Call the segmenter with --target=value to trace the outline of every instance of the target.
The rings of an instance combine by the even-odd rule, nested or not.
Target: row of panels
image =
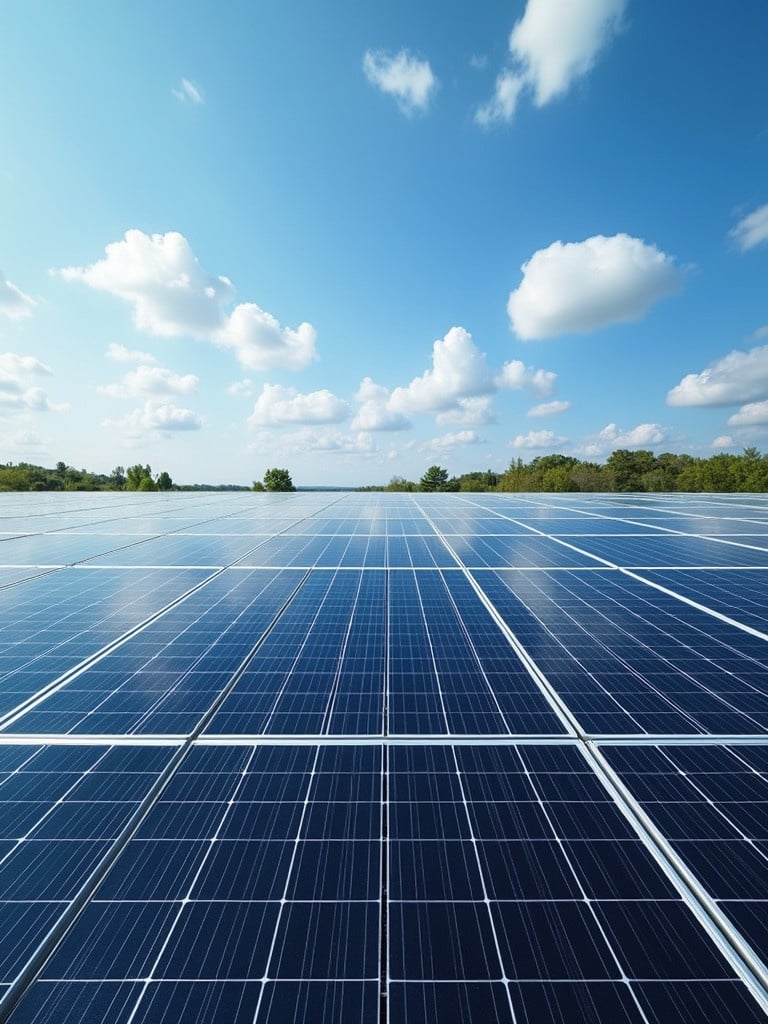
[[[591,735],[764,735],[768,730],[768,644],[763,636],[740,628],[640,579],[612,571],[568,572],[479,571],[468,577],[461,572],[288,570],[228,570],[212,575],[190,571],[68,571],[44,576],[1,593],[10,611],[1,630],[0,731],[28,734],[190,735],[200,730],[219,735],[558,734],[575,729]],[[753,575],[743,575],[751,621],[766,625]],[[531,658],[548,682],[544,689],[520,657]]]
[[[176,752],[173,747],[0,747],[0,793],[4,796],[0,853],[1,985],[10,986],[33,951],[75,900],[84,905],[10,1015],[11,1024],[79,1021],[318,1021],[337,1024],[381,1021],[543,1021],[747,1024],[765,1019],[719,939],[699,919],[576,746],[261,747],[192,746],[160,788],[158,778]],[[717,799],[736,831],[716,836],[731,879],[702,870],[702,882],[748,936],[748,946],[757,957],[768,954],[755,891],[743,866],[767,851],[739,831],[747,812],[732,810],[711,776],[746,775],[753,781],[748,803],[756,815],[768,796],[766,747],[666,749],[603,748],[620,779],[642,783],[664,808],[667,776]],[[669,833],[696,870],[705,862],[682,848],[702,845],[696,820]],[[121,852],[97,883],[93,874],[116,840],[123,837]],[[148,794],[153,798],[140,821],[134,812]],[[130,838],[122,833],[134,815]]]

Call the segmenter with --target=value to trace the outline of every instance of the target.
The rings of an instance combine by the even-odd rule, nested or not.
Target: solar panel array
[[[88,494],[2,495],[0,513],[0,1021],[66,1024],[83,1021],[281,1024],[475,1024],[750,1024],[768,1019],[768,500],[757,495],[302,494]]]

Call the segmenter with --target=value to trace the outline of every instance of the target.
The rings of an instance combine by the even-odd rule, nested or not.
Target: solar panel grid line
[[[51,956],[81,915],[98,887],[164,791],[189,750],[188,744],[178,748],[149,791],[101,858],[29,958],[19,973],[0,997],[0,1024],[5,1024],[24,994],[40,973]]]
[[[40,704],[50,695],[62,689],[93,666],[121,647],[130,640],[144,631],[150,626],[222,574],[226,570],[218,569],[209,576],[180,595],[162,608],[61,675],[39,690],[31,697],[4,714],[0,715],[0,731],[17,721],[28,711]]]
[[[506,623],[473,575],[461,562],[446,539],[440,534],[441,539],[456,560],[464,576],[507,640],[513,650],[562,722],[568,734],[579,735],[581,731],[578,723],[560,696],[547,681],[544,675],[513,632]]]
[[[768,969],[745,942],[742,935],[731,923],[698,879],[683,861],[603,755],[597,744],[587,740],[580,748],[582,753],[644,844],[705,930],[748,988],[764,1013],[768,1016]]]
[[[656,686],[615,650],[614,643],[607,643],[592,628],[588,628],[580,623],[578,617],[563,607],[561,612],[573,623],[586,631],[591,644],[616,659],[623,667],[625,671],[647,685],[659,698],[678,714],[691,723],[694,728],[700,728],[695,717],[675,703],[673,699]],[[674,665],[657,649],[648,647],[649,652],[685,677],[692,685],[710,693],[696,678],[684,669]],[[602,617],[629,640],[639,643],[642,647],[647,647],[643,640],[639,640],[635,635],[607,617],[593,604],[591,608],[597,615]],[[739,710],[719,694],[711,694],[718,700],[735,711]],[[564,589],[568,592],[567,584],[563,584]],[[759,730],[760,726],[756,721],[755,725]],[[577,600],[583,601],[582,597]]]

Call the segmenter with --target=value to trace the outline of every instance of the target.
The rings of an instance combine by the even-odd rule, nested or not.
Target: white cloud
[[[492,396],[479,396],[469,398],[459,399],[455,408],[436,414],[436,422],[440,425],[447,425],[451,424],[468,426],[488,424],[494,422],[495,418],[492,407]]]
[[[364,54],[363,68],[368,81],[383,92],[395,98],[402,112],[407,115],[426,110],[431,97],[437,86],[437,81],[428,62],[419,60],[406,50],[402,50],[393,55],[380,51],[369,51]]]
[[[509,443],[509,447],[513,448],[536,449],[545,449],[562,444],[567,438],[558,435],[554,432],[550,430],[544,430],[540,431],[531,431],[525,434],[518,435]]]
[[[520,360],[513,360],[504,364],[500,373],[496,378],[495,385],[500,389],[521,390],[528,387],[537,394],[543,396],[551,394],[554,388],[557,376],[554,372],[528,367]]]
[[[523,281],[510,295],[507,308],[513,329],[522,340],[536,340],[568,333],[585,333],[616,323],[636,320],[642,317],[653,303],[679,289],[682,274],[670,256],[636,238],[623,234],[608,237],[598,235],[577,243],[554,242],[547,248],[537,251],[522,267]]]
[[[400,430],[410,426],[409,416],[419,413],[433,413],[440,425],[478,425],[493,421],[492,398],[499,390],[516,390],[529,389],[542,396],[551,394],[557,376],[550,371],[535,369],[516,359],[504,364],[501,370],[494,372],[488,366],[485,354],[477,348],[470,333],[460,326],[453,326],[444,337],[433,342],[431,366],[408,384],[390,391],[367,378],[362,382],[355,398],[362,405],[353,423],[353,428],[369,431]]]
[[[710,448],[720,450],[727,448],[733,447],[735,443],[733,438],[728,435],[720,435],[711,442]]]
[[[282,327],[276,318],[253,303],[244,303],[237,306],[212,338],[216,343],[233,349],[240,363],[248,369],[259,371],[280,368],[300,370],[317,358],[315,349],[316,331],[312,325],[304,322],[295,329]]]
[[[52,369],[34,356],[23,356],[15,353],[7,352],[0,355],[0,372],[9,375],[52,375]]]
[[[483,439],[474,430],[462,430],[460,431],[447,433],[441,436],[433,438],[420,447],[420,450],[433,452],[438,454],[448,452],[458,447],[482,443]]]
[[[164,367],[142,364],[125,374],[121,383],[97,387],[98,391],[106,395],[119,398],[134,398],[155,395],[171,394],[186,395],[196,392],[200,381],[194,374],[178,375]]]
[[[749,403],[742,406],[738,412],[729,417],[727,423],[731,426],[745,426],[768,425],[768,400]]]
[[[0,272],[0,313],[13,320],[25,319],[30,317],[36,304],[35,300],[23,292]]]
[[[698,373],[687,374],[667,395],[667,404],[674,406],[727,406],[763,400],[768,397],[768,345],[755,347],[748,351],[735,350]]]
[[[513,27],[508,43],[513,66],[503,71],[497,79],[493,98],[477,110],[475,120],[482,125],[509,122],[514,115],[520,91],[524,88],[532,91],[535,104],[540,107],[567,92],[575,80],[587,74],[593,67],[598,55],[620,28],[626,0],[543,0],[528,0],[523,16]]]
[[[54,403],[50,401],[46,392],[39,386],[31,382],[35,377],[52,375],[51,368],[33,356],[24,356],[10,352],[0,354],[0,410],[5,414],[12,414],[17,412],[46,411],[65,412],[70,407],[64,403]]]
[[[252,395],[252,382],[250,378],[244,378],[244,379],[234,382],[228,386],[227,391],[230,395],[236,396],[249,397]]]
[[[153,364],[157,362],[156,358],[152,354],[137,350],[132,350],[121,344],[111,342],[105,354],[106,358],[117,362],[126,363],[134,362],[136,363]]]
[[[541,403],[528,410],[527,416],[532,417],[545,417],[562,413],[570,409],[571,405],[571,401],[560,401],[556,400],[551,402]]]
[[[494,390],[493,378],[487,366],[485,355],[473,343],[471,334],[461,327],[452,327],[443,338],[436,340],[433,345],[432,367],[405,387],[396,388],[392,393],[390,401],[391,408],[398,412],[405,413],[445,410],[455,406],[460,399],[488,394]]]
[[[326,389],[302,394],[292,388],[286,388],[280,385],[264,384],[248,422],[250,427],[304,424],[325,424],[341,422],[349,416],[349,405]]]
[[[758,245],[768,241],[768,204],[765,204],[744,217],[731,231],[730,235],[742,251],[746,251]]]
[[[519,97],[526,83],[524,77],[511,71],[503,71],[496,79],[493,97],[475,111],[475,122],[484,127],[510,122],[516,111]]]
[[[534,90],[536,105],[541,106],[566,92],[575,79],[588,73],[594,65],[596,57],[617,31],[626,5],[626,0],[568,0],[567,4],[559,0],[528,0],[523,16],[513,28],[509,43],[511,53],[521,66],[526,79]]]
[[[186,78],[182,78],[179,87],[172,89],[173,95],[181,102],[190,102],[194,104],[203,104],[204,98],[200,88]]]
[[[121,435],[127,442],[132,443],[143,441],[161,436],[171,436],[175,433],[196,430],[202,428],[202,420],[193,410],[177,406],[172,403],[148,399],[144,404],[127,415],[117,420],[105,420],[102,426]]]
[[[253,303],[241,303],[228,316],[222,307],[234,298],[233,284],[224,276],[211,276],[202,269],[186,238],[178,232],[149,235],[135,228],[126,232],[124,239],[107,245],[105,258],[89,266],[64,268],[56,272],[66,281],[79,281],[132,303],[136,328],[160,337],[190,336],[232,349],[242,365],[257,371],[277,367],[300,369],[316,358],[315,349],[316,332],[310,324],[302,322],[296,330],[281,327],[277,319]]]
[[[615,423],[610,423],[600,432],[599,439],[615,447],[622,447],[627,448],[661,444],[668,439],[668,431],[657,423],[648,423],[640,424],[627,431],[620,430]]]
[[[409,419],[404,415],[393,410],[389,406],[391,395],[389,389],[375,383],[372,379],[367,377],[362,381],[354,398],[361,405],[351,425],[354,430],[366,432],[379,431],[394,431],[406,429],[411,425]]]

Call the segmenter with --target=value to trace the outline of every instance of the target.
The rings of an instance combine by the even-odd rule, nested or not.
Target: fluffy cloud
[[[541,396],[551,394],[557,374],[527,366],[517,359],[506,363],[495,373],[488,366],[485,354],[477,348],[470,333],[456,325],[433,344],[431,366],[408,384],[390,391],[367,378],[362,382],[355,399],[362,404],[353,424],[354,428],[369,431],[404,429],[410,425],[409,416],[419,413],[434,413],[439,424],[476,425],[493,421],[492,396],[501,390],[516,390],[529,389]]]
[[[443,338],[436,340],[433,345],[432,367],[403,387],[396,388],[392,393],[390,403],[392,409],[404,414],[418,412],[441,411],[455,406],[460,399],[486,394],[494,390],[492,376],[487,366],[485,355],[474,345],[471,334],[461,327],[452,327]]]
[[[648,423],[640,424],[627,431],[620,430],[614,422],[606,426],[599,434],[600,440],[613,446],[627,448],[649,446],[660,444],[666,441],[668,436],[668,430],[655,423]]]
[[[560,436],[549,430],[543,430],[541,431],[531,431],[525,434],[518,435],[509,443],[509,447],[516,449],[520,448],[527,449],[545,449],[562,444],[567,438]]]
[[[435,418],[438,425],[447,425],[451,424],[468,426],[473,425],[481,425],[494,422],[494,416],[492,406],[492,396],[479,396],[470,398],[459,399],[455,408],[437,414]]]
[[[745,426],[768,425],[768,400],[762,400],[764,401],[748,403],[742,406],[738,412],[729,417],[727,424],[733,426]]]
[[[504,364],[500,373],[496,378],[496,386],[500,389],[519,390],[529,388],[538,395],[545,396],[551,394],[554,388],[557,376],[554,372],[528,367],[521,361],[513,360]]]
[[[140,407],[118,420],[105,420],[103,425],[106,429],[113,430],[130,443],[142,442],[160,436],[171,436],[175,433],[196,430],[202,428],[202,420],[193,410],[177,406],[172,403],[149,399]]]
[[[252,395],[252,382],[250,378],[245,378],[241,380],[234,382],[228,386],[227,391],[230,395],[236,396],[249,397]]]
[[[49,376],[53,373],[48,366],[34,356],[23,356],[15,353],[7,352],[0,355],[0,412],[6,414],[35,411],[51,411],[64,412],[70,407],[63,403],[52,403],[43,389],[33,382],[34,378],[42,376]]]
[[[525,77],[510,71],[503,71],[496,79],[493,96],[489,101],[479,107],[475,114],[475,122],[484,127],[510,122],[515,114],[519,97],[525,85]]]
[[[394,431],[406,429],[411,425],[409,419],[404,415],[391,409],[389,405],[391,395],[388,389],[375,383],[371,378],[364,378],[354,398],[361,406],[352,422],[352,429],[365,432],[386,431]]]
[[[286,388],[280,385],[265,384],[248,421],[250,427],[304,424],[325,424],[341,422],[349,416],[349,408],[347,403],[333,395],[329,390],[322,390],[302,394],[292,388]]]
[[[173,95],[181,102],[190,102],[194,104],[201,104],[205,100],[200,89],[188,79],[182,77],[179,87],[172,89]]]
[[[433,438],[420,447],[420,450],[440,454],[452,451],[457,447],[460,447],[482,443],[482,438],[474,430],[462,430],[455,432],[447,433],[441,436]]]
[[[755,347],[748,351],[735,350],[700,372],[686,375],[667,395],[667,404],[674,406],[728,406],[759,401],[768,397],[768,345]]]
[[[734,443],[734,439],[728,435],[721,435],[714,439],[711,443],[710,447],[716,450],[720,450],[733,447]]]
[[[133,363],[153,364],[157,362],[156,358],[152,354],[137,350],[132,350],[121,344],[111,343],[108,348],[105,354],[108,359],[118,362],[125,363]]]
[[[536,340],[567,333],[585,333],[616,323],[636,320],[642,317],[653,303],[679,289],[682,274],[670,256],[636,238],[623,234],[608,237],[594,236],[578,243],[555,242],[534,254],[522,267],[523,281],[510,295],[507,308],[513,329],[522,340]]]
[[[527,416],[532,417],[545,417],[562,413],[571,408],[571,402],[554,400],[556,401],[541,403],[528,410]]]
[[[746,251],[758,245],[768,241],[768,204],[765,204],[744,217],[731,231],[730,235],[742,251]]]
[[[57,272],[64,280],[82,282],[95,289],[110,293],[132,303],[136,328],[160,337],[190,336],[232,349],[242,365],[255,371],[278,367],[300,369],[316,358],[315,348],[316,332],[309,323],[301,323],[297,329],[283,328],[277,320],[254,303],[241,303],[228,315],[222,307],[234,298],[234,288],[227,277],[209,275],[201,267],[186,238],[178,232],[149,235],[135,229],[127,231],[124,240],[107,244],[105,258],[89,266],[63,268]]]
[[[11,319],[16,320],[30,317],[36,304],[35,300],[21,291],[18,287],[4,277],[0,271],[0,313]]]
[[[403,113],[409,115],[426,109],[437,85],[437,81],[428,62],[419,60],[406,50],[402,50],[393,56],[383,51],[366,51],[363,61],[363,68],[368,81],[383,92],[394,97]]]
[[[369,434],[364,432],[349,434],[327,427],[323,429],[310,428],[284,433],[277,435],[267,430],[260,431],[248,447],[252,450],[261,453],[268,451],[279,456],[305,455],[309,452],[320,454],[369,456],[375,452],[375,446]]]
[[[519,95],[523,88],[531,90],[537,106],[542,106],[566,92],[575,80],[591,71],[599,53],[618,31],[627,0],[568,0],[567,4],[558,0],[528,0],[523,16],[514,26],[509,39],[509,48],[514,67],[506,70],[497,79],[493,98],[476,112],[475,118],[478,123],[486,125],[510,121],[514,115]]]
[[[106,395],[119,398],[135,398],[150,395],[172,394],[185,395],[196,392],[200,381],[194,374],[179,375],[161,366],[141,364],[125,375],[120,383],[98,387],[98,391]]]

